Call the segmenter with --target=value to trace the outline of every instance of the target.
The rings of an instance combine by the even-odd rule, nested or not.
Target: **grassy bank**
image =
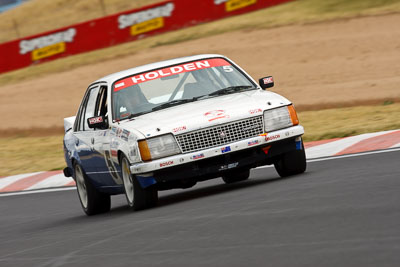
[[[0,75],[0,83],[4,85],[38,77],[53,73],[69,70],[76,67],[105,61],[126,55],[131,55],[148,48],[182,42],[222,33],[240,30],[251,30],[263,28],[269,28],[286,25],[312,23],[344,18],[400,12],[400,0],[354,0],[350,1],[342,0],[298,0],[289,3],[239,16],[237,16],[176,31],[141,40],[73,56],[7,73]],[[22,6],[23,10],[18,12],[18,10],[0,15],[0,26],[8,20],[8,14],[14,14],[16,19],[27,21],[32,20],[31,24],[41,31],[50,25],[57,25],[56,28],[69,25],[75,21],[80,21],[84,18],[96,17],[95,13],[99,13],[98,6],[93,14],[87,17],[86,12],[95,8],[89,4],[83,8],[81,2],[66,6],[67,0],[45,0],[31,2],[36,4],[29,9],[29,5]],[[111,0],[106,2],[109,10],[121,11],[122,7],[128,7],[123,0]],[[32,16],[30,20],[30,14],[36,14],[31,10],[40,10],[40,20],[36,21]],[[4,39],[3,34],[10,36],[10,34],[0,30],[0,40]],[[55,14],[57,17],[56,24],[49,23]],[[149,0],[139,2],[141,4],[158,2]],[[33,29],[28,32],[33,35]],[[41,7],[42,3],[47,6]],[[65,11],[69,14],[63,15]]]
[[[387,103],[377,106],[369,106],[334,109],[330,109],[318,111],[309,111],[299,112],[300,123],[305,127],[306,133],[304,136],[304,141],[311,141],[350,136],[365,133],[396,129],[400,129],[400,103]],[[4,176],[38,171],[62,169],[65,165],[63,156],[62,141],[62,135],[57,136],[37,137],[14,137],[0,138],[0,163],[0,176]]]

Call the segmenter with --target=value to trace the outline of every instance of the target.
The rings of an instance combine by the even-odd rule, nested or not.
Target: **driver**
[[[149,103],[147,99],[144,95],[139,86],[140,85],[135,85],[128,87],[120,91],[119,96],[120,101],[119,110],[121,115],[119,116],[122,118],[130,115],[133,114],[144,111],[147,104]]]

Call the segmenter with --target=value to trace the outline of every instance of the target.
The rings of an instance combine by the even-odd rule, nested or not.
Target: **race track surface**
[[[307,173],[287,179],[280,179],[272,167],[252,170],[251,180],[227,186],[219,179],[201,183],[191,189],[160,192],[160,205],[156,208],[140,212],[132,212],[128,210],[123,196],[112,197],[113,205],[111,212],[103,215],[88,217],[83,214],[75,190],[0,197],[0,266],[224,266],[400,266],[400,173],[399,166],[400,150],[390,152],[309,162]]]

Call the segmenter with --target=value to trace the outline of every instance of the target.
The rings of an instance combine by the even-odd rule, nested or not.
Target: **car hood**
[[[179,134],[230,122],[254,116],[258,116],[262,115],[264,110],[290,104],[291,102],[279,95],[272,92],[261,90],[252,91],[237,93],[196,101],[171,107],[153,112],[136,117],[133,120],[121,122],[119,126],[129,131],[134,132],[138,131],[146,138],[168,133]]]

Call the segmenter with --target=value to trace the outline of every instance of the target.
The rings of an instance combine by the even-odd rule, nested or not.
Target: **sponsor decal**
[[[276,135],[270,136],[266,136],[265,139],[266,141],[270,141],[275,140],[280,138],[280,135],[278,134]]]
[[[257,0],[214,0],[214,4],[217,5],[224,3],[225,3],[225,8],[226,12],[229,12],[237,10],[257,3]]]
[[[268,77],[263,79],[263,83],[266,84],[274,83],[273,77]]]
[[[164,162],[159,164],[161,166],[159,167],[163,167],[171,165],[175,162],[173,161],[166,161],[168,162]]]
[[[110,147],[113,148],[117,148],[119,146],[119,142],[113,138],[110,144]]]
[[[89,120],[89,124],[91,125],[103,122],[103,118],[100,116],[98,117],[94,117],[87,119]]]
[[[43,36],[29,40],[23,40],[19,42],[20,51],[19,51],[21,55],[31,52],[32,61],[38,60],[58,54],[62,53],[66,51],[66,42],[72,43],[77,32],[75,28],[70,28],[66,30]]]
[[[111,150],[111,156],[116,157],[118,156],[118,154],[117,150]]]
[[[205,113],[204,116],[206,116],[209,122],[219,119],[225,118],[229,118],[230,116],[225,114],[225,111],[223,110],[214,110]]]
[[[137,24],[132,26],[130,30],[131,35],[133,35],[133,36],[148,32],[158,29],[165,27],[164,26],[164,19],[163,17],[159,17],[154,19]]]
[[[200,154],[194,155],[190,158],[194,160],[200,159],[205,157],[206,156],[202,153]]]
[[[260,108],[256,109],[249,110],[250,115],[251,114],[256,114],[261,113],[264,111]]]
[[[152,80],[160,78],[188,72],[202,69],[221,66],[230,65],[228,62],[223,59],[211,59],[207,60],[202,60],[174,66],[152,71],[133,76],[123,79],[116,83],[114,87],[114,91],[118,91],[133,85],[138,84]]]
[[[128,141],[128,140],[130,133],[128,130],[123,129],[121,135],[121,139],[125,140],[123,141]]]
[[[221,171],[231,169],[237,167],[239,163],[237,162],[229,164],[225,165],[222,165],[219,170]]]
[[[171,2],[170,2],[163,5],[145,10],[129,14],[118,16],[118,25],[119,29],[124,29],[130,26],[130,32],[133,36],[159,29],[164,27],[164,17],[171,17],[172,13],[176,6]]]
[[[179,126],[181,127],[174,128],[173,131],[174,133],[186,130],[188,128],[185,126]]]
[[[221,152],[224,153],[230,152],[231,151],[231,147],[230,146],[226,146],[226,147],[221,148]]]
[[[254,140],[249,142],[248,141],[248,146],[251,146],[259,144],[259,141],[258,140]]]

